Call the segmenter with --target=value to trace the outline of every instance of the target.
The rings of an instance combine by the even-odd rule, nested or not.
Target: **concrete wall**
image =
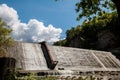
[[[12,57],[16,59],[16,67],[17,69],[28,70],[48,70],[45,58],[44,57],[43,53],[41,49],[41,45],[39,44],[24,43],[20,42],[16,42],[14,46],[12,48],[8,49],[9,51],[10,57]]]
[[[48,62],[51,64],[55,61],[58,61],[58,65],[57,63],[54,67],[56,68],[53,70],[57,70],[76,71],[120,71],[120,61],[114,56],[109,52],[98,51],[82,49],[66,47],[54,46],[50,45],[46,45],[48,49],[49,53],[49,56],[47,57],[51,57],[50,59],[46,59],[45,54],[41,47],[41,44],[29,43],[16,42],[15,46],[11,47],[13,48],[8,49],[10,55],[8,56],[15,58],[16,60],[16,68],[19,69],[26,71],[29,70],[34,70],[32,71],[39,70],[37,71],[44,70],[50,70],[50,66],[49,68],[47,61]],[[46,54],[48,54],[47,52]],[[50,60],[52,61],[49,61]]]

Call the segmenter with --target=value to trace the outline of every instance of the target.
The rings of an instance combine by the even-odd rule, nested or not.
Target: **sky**
[[[83,20],[81,19],[80,21],[76,21],[76,18],[78,14],[75,11],[75,3],[79,1],[80,0],[61,0],[56,2],[55,0],[0,0],[0,16],[3,20],[4,21],[8,24],[13,31],[12,34],[11,34],[14,39],[20,41],[32,42],[36,42],[47,41],[48,43],[52,43],[59,40],[64,39],[66,36],[65,32],[72,27],[76,27],[77,25],[81,24]]]

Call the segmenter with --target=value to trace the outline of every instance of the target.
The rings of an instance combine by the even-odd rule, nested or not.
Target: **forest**
[[[77,27],[74,27],[69,30],[66,31],[66,37],[67,35],[66,39],[59,41],[54,43],[54,45],[66,46],[73,47],[83,48],[90,49],[106,50],[107,50],[111,48],[114,48],[119,47],[119,42],[120,38],[119,34],[120,34],[118,30],[119,30],[118,21],[118,16],[116,12],[111,12],[113,13],[105,13],[101,16],[99,15],[88,21],[84,21],[82,25],[78,25]],[[103,32],[103,36],[107,35],[107,33],[110,33],[110,34],[108,34],[108,38],[110,38],[109,42],[104,44],[101,43],[101,45],[106,45],[103,48],[98,46],[102,40],[101,41],[99,40],[103,37],[101,35],[100,37],[100,33],[102,35]],[[109,36],[111,34],[113,36]],[[75,44],[76,43],[78,44]]]

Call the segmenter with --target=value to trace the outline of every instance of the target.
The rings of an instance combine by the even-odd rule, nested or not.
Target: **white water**
[[[23,53],[23,58],[21,62],[22,62],[22,68],[25,70],[47,70],[48,69],[46,63],[44,56],[42,52],[40,44],[33,44],[35,45],[28,43],[24,43],[23,45],[22,43]]]

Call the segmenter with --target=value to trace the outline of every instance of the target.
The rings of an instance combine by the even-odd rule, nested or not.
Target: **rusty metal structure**
[[[54,61],[50,53],[50,51],[45,43],[46,42],[41,42],[41,48],[45,57],[46,61],[47,64],[49,69],[54,69],[58,62],[59,61]]]
[[[16,64],[15,69],[19,71],[21,74],[25,74],[31,72],[37,73],[39,76],[44,75],[52,75],[60,77],[65,77],[66,75],[67,79],[69,77],[78,77],[81,75],[85,76],[86,75],[109,75],[109,78],[111,74],[112,74],[116,76],[118,80],[120,79],[120,62],[112,53],[108,52],[91,50],[75,48],[65,47],[58,46],[48,45],[44,42],[38,43],[40,44],[34,43],[28,43],[20,42],[16,42],[14,46],[10,48],[6,49],[9,51],[9,55],[10,57],[15,59],[16,61],[15,66]],[[104,78],[103,80],[105,80]]]

